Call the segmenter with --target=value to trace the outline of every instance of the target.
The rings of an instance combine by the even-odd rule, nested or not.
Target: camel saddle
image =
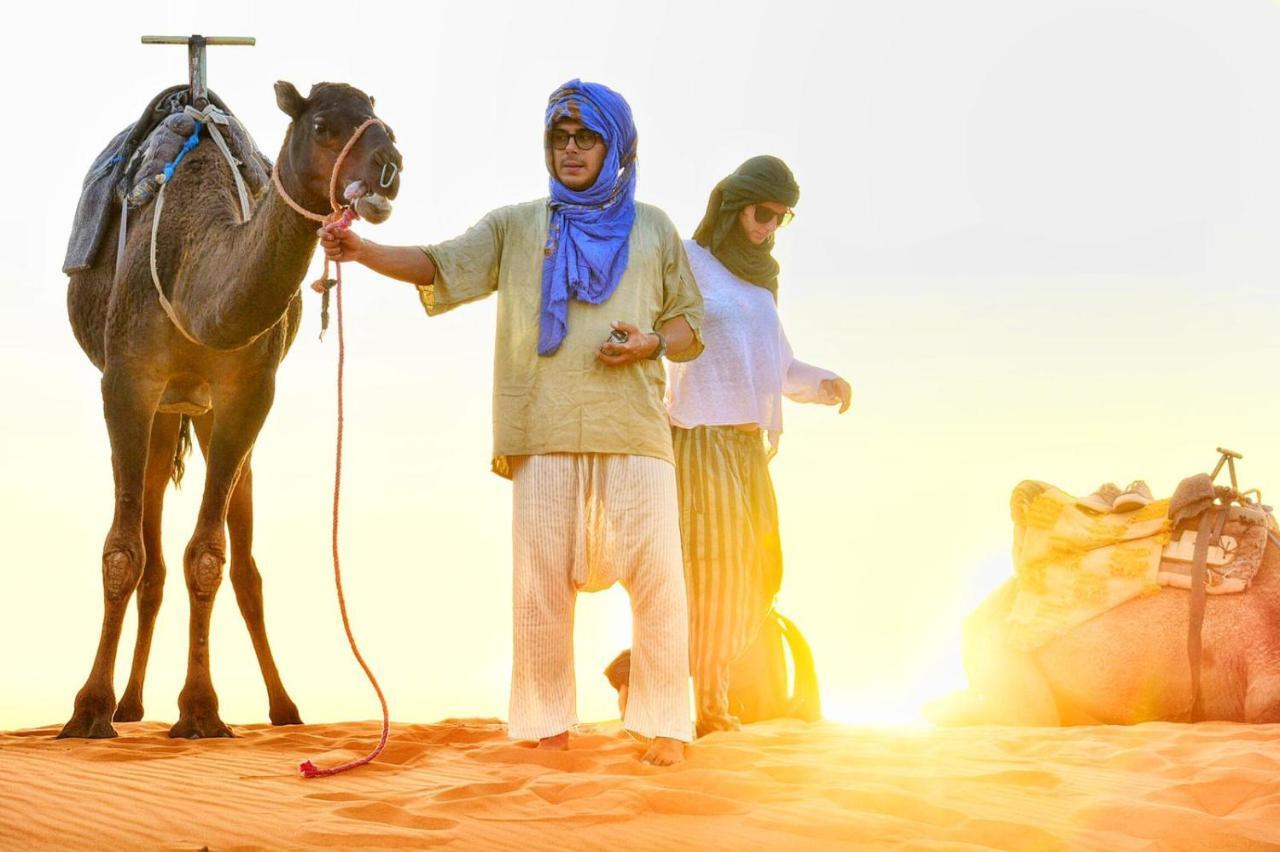
[[[114,209],[123,201],[137,208],[151,201],[154,183],[148,180],[176,155],[183,139],[174,144],[185,129],[188,136],[194,124],[183,112],[190,99],[190,84],[170,86],[150,100],[140,117],[114,136],[94,161],[84,180],[62,268],[66,275],[96,266],[100,248]],[[242,173],[251,192],[256,195],[269,181],[271,162],[261,153],[237,120],[228,127],[228,145],[242,164]],[[213,91],[208,91],[209,102],[227,115],[233,114]]]
[[[1199,474],[1182,480],[1170,501],[1169,515],[1176,539],[1165,548],[1158,577],[1162,584],[1190,590],[1190,612],[1187,644],[1190,667],[1192,701],[1189,716],[1192,722],[1205,719],[1201,686],[1202,630],[1208,594],[1244,592],[1260,570],[1268,542],[1280,543],[1278,528],[1270,507],[1253,500],[1226,486],[1215,486],[1210,474]],[[1190,559],[1185,559],[1189,547]]]

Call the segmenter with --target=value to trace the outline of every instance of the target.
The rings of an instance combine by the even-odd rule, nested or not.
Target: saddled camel
[[[198,519],[182,560],[191,608],[187,678],[178,699],[179,717],[169,735],[190,738],[232,736],[220,717],[209,668],[209,618],[230,548],[230,577],[265,679],[273,724],[300,723],[298,711],[282,685],[265,631],[260,574],[251,552],[253,527],[250,453],[273,401],[277,368],[294,340],[301,314],[300,287],[317,243],[317,225],[289,207],[278,191],[266,190],[244,223],[229,164],[207,139],[192,149],[169,183],[156,245],[159,276],[183,331],[162,310],[150,272],[151,208],[144,208],[129,231],[120,271],[115,268],[118,211],[92,268],[70,275],[68,310],[77,341],[103,374],[101,386],[115,485],[115,514],[102,552],[104,617],[94,664],[60,737],[113,737],[112,721],[135,721],[143,716],[142,686],[166,572],[160,541],[162,503],[189,416],[207,461],[207,471]],[[344,144],[375,113],[372,98],[345,84],[320,83],[304,98],[289,82],[276,83],[277,104],[292,119],[276,160],[281,184],[294,201],[316,214],[330,212],[330,175]],[[388,129],[377,123],[366,130],[344,160],[338,186],[355,188],[350,196],[381,186],[382,201],[397,196],[401,159]],[[129,683],[117,706],[112,679],[125,611],[135,588],[138,592],[138,634]]]
[[[1188,652],[1189,592],[1167,587],[1152,595],[1132,599],[1082,624],[1031,653],[1017,652],[1007,645],[1005,621],[1015,596],[1012,580],[990,595],[965,622],[964,658],[970,689],[932,703],[925,712],[932,722],[949,725],[986,724],[1028,725],[1131,724],[1147,721],[1190,721],[1193,700]],[[1201,692],[1204,719],[1252,723],[1280,723],[1280,548],[1269,546],[1254,584],[1244,593],[1207,596],[1202,632]]]

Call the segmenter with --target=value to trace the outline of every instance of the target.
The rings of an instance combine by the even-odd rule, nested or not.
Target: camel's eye
[[[313,123],[313,131],[317,137],[323,138],[328,136],[331,132],[329,127],[323,118],[316,118]]]

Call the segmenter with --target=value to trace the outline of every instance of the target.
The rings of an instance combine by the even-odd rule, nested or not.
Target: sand
[[[497,720],[449,720],[436,724],[395,724],[390,745],[376,764],[334,778],[303,780],[294,767],[305,758],[326,766],[361,755],[376,741],[379,725],[368,722],[289,727],[237,726],[235,740],[171,741],[162,723],[120,724],[117,740],[57,741],[58,726],[0,734],[0,849],[169,847],[219,850],[292,847],[432,847],[573,851],[584,848],[822,849],[874,845],[920,848],[1259,849],[1280,846],[1280,726],[1155,724],[1065,729],[984,728],[912,731],[779,721],[703,738],[678,767],[654,768],[638,763],[641,747],[614,723],[585,726],[566,753],[538,752],[507,739]]]

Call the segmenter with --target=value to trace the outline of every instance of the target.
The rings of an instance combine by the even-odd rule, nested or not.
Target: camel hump
[[[158,408],[158,412],[183,414],[191,416],[198,416],[208,413],[212,408],[211,390],[208,382],[197,376],[190,374],[182,374],[171,379],[164,390]]]

